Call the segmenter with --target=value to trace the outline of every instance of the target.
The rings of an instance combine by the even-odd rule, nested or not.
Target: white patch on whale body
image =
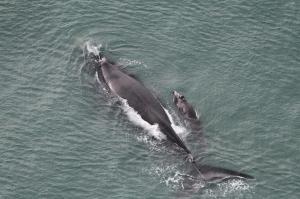
[[[126,99],[119,97],[123,105],[122,108],[128,117],[130,121],[134,123],[134,124],[143,128],[152,136],[159,140],[161,140],[166,139],[166,135],[160,131],[158,124],[156,124],[152,125],[143,119],[142,119],[141,115],[134,110],[134,108],[130,107]],[[183,139],[185,139],[188,134],[188,131],[183,127],[175,124],[175,123],[171,115],[168,110],[163,107],[163,108],[169,119],[172,127],[176,133],[178,135]]]
[[[98,75],[98,71],[97,70],[95,74],[95,78],[97,82],[97,83],[101,84],[101,82]]]
[[[101,61],[99,62],[102,63],[107,61],[106,57],[102,57]]]
[[[112,92],[113,93],[117,96],[116,92],[113,87],[111,83],[108,81],[107,84],[108,86]]]
[[[136,125],[141,127],[145,129],[148,133],[156,138],[156,139],[161,140],[166,139],[166,137],[160,130],[158,124],[150,125],[147,121],[143,120],[141,116],[131,107],[128,104],[126,99],[121,98],[121,103],[122,101],[123,105],[122,107],[129,119],[131,121]]]
[[[180,136],[180,138],[185,139],[189,132],[188,133],[187,129],[182,126],[176,125],[171,115],[168,110],[163,107],[163,108],[169,119],[171,123],[171,127],[173,128],[176,133],[176,134]]]
[[[105,93],[108,93],[108,91],[104,85],[103,87],[103,82],[101,82],[98,75],[98,71],[96,71],[95,74],[95,79],[96,83],[100,85],[102,89]]]
[[[197,119],[199,119],[201,115],[202,114],[200,114],[195,110],[196,115]]]

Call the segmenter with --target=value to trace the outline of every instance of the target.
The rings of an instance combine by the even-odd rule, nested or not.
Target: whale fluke
[[[237,178],[248,179],[254,179],[254,177],[250,175],[240,172],[224,168],[212,166],[210,165],[204,165],[199,164],[198,166],[197,164],[197,170],[201,172],[201,176],[200,177],[204,179],[206,181],[220,181]]]

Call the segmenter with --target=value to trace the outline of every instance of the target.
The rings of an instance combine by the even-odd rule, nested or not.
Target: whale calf
[[[185,118],[192,119],[199,119],[196,112],[190,103],[189,104],[185,97],[185,96],[174,90],[173,92],[172,90],[173,97],[173,101],[177,107],[179,111]]]
[[[188,126],[194,131],[200,132],[202,130],[201,126],[201,122],[199,117],[197,113],[193,107],[187,100],[185,96],[178,92],[174,90],[173,92],[172,90],[173,100],[173,101],[180,115]]]
[[[173,101],[178,110],[179,114],[190,128],[195,133],[192,139],[194,141],[198,139],[200,139],[200,144],[206,146],[206,142],[203,135],[200,119],[198,115],[193,107],[188,101],[185,96],[178,92],[174,90],[172,93],[173,97]],[[202,164],[198,164],[197,167],[196,174],[199,172],[203,180],[208,181],[220,181],[235,178],[237,178],[254,179],[254,177],[244,173],[232,170],[214,166]]]

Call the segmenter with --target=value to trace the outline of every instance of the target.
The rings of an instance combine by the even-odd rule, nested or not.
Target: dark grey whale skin
[[[98,78],[106,83],[111,92],[116,95],[122,98],[127,100],[128,105],[138,112],[142,119],[146,121],[152,125],[157,123],[160,129],[166,136],[169,140],[176,144],[184,150],[187,154],[191,154],[190,150],[186,146],[179,136],[175,132],[173,128],[171,127],[171,123],[165,111],[157,98],[153,95],[151,91],[145,87],[142,83],[132,76],[123,71],[119,66],[108,61],[104,57],[99,63],[99,67],[97,67]]]
[[[186,121],[192,130],[200,132],[202,130],[200,118],[198,117],[196,112],[192,105],[186,100],[185,96],[174,90],[173,92],[172,90],[173,97],[173,101],[180,115],[181,116],[182,116],[184,121]]]
[[[179,118],[183,121],[186,127],[191,130],[191,132],[187,138],[187,142],[191,141],[195,142],[196,141],[201,145],[199,145],[204,151],[207,147],[207,142],[203,132],[201,121],[192,105],[189,103],[185,96],[175,90],[172,91],[173,101],[175,106],[178,113]]]

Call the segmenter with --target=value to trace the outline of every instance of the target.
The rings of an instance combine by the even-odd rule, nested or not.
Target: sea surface
[[[281,198],[300,199],[300,2],[296,0],[213,0],[190,1],[142,0],[119,1],[111,0],[59,0],[55,1],[41,0],[0,0],[0,199],[19,199],[64,198],[68,199],[97,198],[159,199],[172,198],[242,198],[253,199],[264,198],[277,199]],[[204,163],[244,172],[253,176],[255,180],[233,180],[208,184],[198,181],[187,181],[184,158],[178,151],[166,144],[158,129],[147,125],[128,107],[122,105],[107,93],[96,80],[93,65],[87,55],[101,50],[136,76],[161,99],[172,120],[176,130],[200,161]],[[199,139],[189,139],[191,133],[178,116],[171,97],[171,90],[182,92],[201,116],[203,131],[207,145],[203,147]]]

